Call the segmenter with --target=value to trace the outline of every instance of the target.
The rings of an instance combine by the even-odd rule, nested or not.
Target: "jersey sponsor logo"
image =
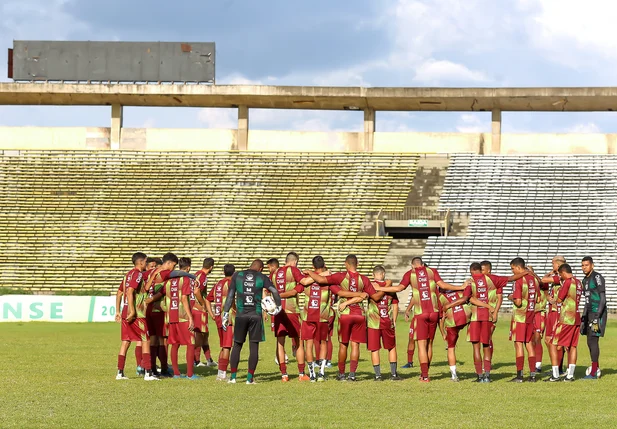
[[[251,293],[252,295],[253,291],[253,288],[251,287],[252,285],[250,286],[245,286],[245,292],[247,293]]]
[[[283,278],[285,273],[283,272],[285,271],[280,271],[277,273],[277,277],[279,278]]]
[[[254,279],[254,275],[251,273],[247,273],[246,276],[246,280],[251,281]]]
[[[428,291],[422,291],[421,296],[421,300],[428,300],[430,299]]]
[[[310,303],[310,307],[313,308],[318,308],[319,306],[319,300],[317,299],[311,299]]]
[[[380,311],[380,317],[385,318],[389,318],[387,309],[381,308]]]
[[[484,280],[480,279],[479,279],[478,278],[477,283],[479,287],[483,287],[487,285],[485,283]]]

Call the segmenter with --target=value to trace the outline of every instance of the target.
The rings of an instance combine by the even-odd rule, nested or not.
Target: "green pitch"
[[[120,326],[116,324],[3,323],[0,338],[0,370],[1,398],[0,427],[101,427],[110,428],[209,427],[244,428],[275,427],[518,427],[613,427],[617,414],[614,400],[617,389],[617,321],[609,321],[608,336],[601,341],[603,378],[599,380],[580,380],[590,362],[584,336],[582,337],[575,383],[507,384],[515,372],[513,345],[507,341],[508,316],[504,316],[495,334],[494,384],[471,384],[474,371],[470,345],[462,340],[458,346],[460,384],[450,382],[443,340],[436,339],[430,385],[418,382],[419,369],[399,370],[405,381],[397,383],[372,381],[372,369],[368,352],[362,349],[358,383],[339,383],[331,379],[324,383],[298,383],[294,376],[288,384],[282,384],[274,360],[274,342],[271,336],[262,345],[255,386],[245,386],[247,351],[243,353],[238,380],[240,384],[232,385],[214,382],[216,368],[196,368],[197,373],[207,376],[198,381],[165,379],[159,382],[145,382],[134,375],[135,361],[132,348],[127,357],[126,373],[132,380],[115,381]],[[405,363],[408,325],[402,321],[398,324],[399,366]],[[292,358],[289,365],[290,375],[297,375],[297,366]],[[385,376],[390,371],[383,353],[382,370]],[[181,369],[184,369],[184,349],[181,349]],[[218,339],[215,332],[212,343],[218,345]],[[334,366],[329,373],[332,377],[337,371]],[[219,347],[213,347],[215,357]]]

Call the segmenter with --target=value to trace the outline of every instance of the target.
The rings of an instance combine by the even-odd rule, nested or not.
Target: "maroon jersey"
[[[196,278],[194,282],[193,290],[198,287],[204,299],[207,294],[207,285],[208,279],[206,274],[202,269],[195,273]],[[196,299],[194,293],[191,293],[190,299],[190,303],[192,308],[197,308],[195,307]],[[197,302],[199,312],[200,311],[205,311],[205,309],[202,309]]]
[[[187,277],[181,277],[168,280],[161,289],[162,294],[165,296],[166,304],[166,323],[176,323],[188,320],[186,314],[191,309],[185,309],[182,304],[182,297],[185,296],[189,297],[192,292],[191,287],[191,279]]]
[[[367,327],[375,329],[389,329],[393,328],[396,321],[393,318],[393,306],[398,305],[399,301],[396,293],[385,293],[379,302],[375,302],[369,299],[367,313]],[[379,281],[375,280],[375,282],[382,287],[386,286],[386,281]]]
[[[401,283],[406,289],[410,284],[412,288],[411,295],[411,301],[415,315],[435,313],[439,313],[439,288],[438,283],[442,281],[441,277],[436,269],[423,266],[421,267],[413,268],[404,275]]]
[[[212,310],[215,317],[215,322],[218,327],[222,327],[222,317],[223,309],[228,295],[228,291],[230,280],[231,279],[225,278],[217,282],[211,290],[206,298],[207,302],[208,301],[214,304]],[[233,318],[234,311],[232,307],[232,311],[230,311],[231,319]]]
[[[376,292],[372,285],[370,280],[366,276],[362,275],[357,272],[346,271],[333,274],[329,276],[326,276],[326,280],[330,287],[331,292],[338,295],[341,291],[358,292],[365,292],[369,295],[374,295]],[[348,314],[355,315],[364,315],[363,307],[358,304],[353,304],[346,307],[341,314],[342,315]],[[340,301],[344,302],[346,298],[339,297]]]
[[[289,266],[283,266],[274,272],[271,278],[274,277],[275,281],[273,283],[279,293],[280,294],[294,290],[304,277],[303,275],[297,267]],[[282,299],[282,309],[287,313],[300,314],[300,309],[299,296],[296,295],[291,297]]]
[[[142,279],[142,272],[136,268],[132,268],[124,277],[119,289],[123,291],[123,301],[122,318],[126,318],[128,315],[128,298],[127,296],[129,288],[134,290],[136,295],[140,290]]]
[[[503,289],[507,284],[510,278],[503,276],[499,276],[492,274],[485,275],[483,274],[473,274],[472,279],[473,283],[465,288],[464,295],[469,298],[473,297],[483,303],[496,307],[499,298],[498,295],[503,295]],[[489,311],[487,308],[476,306],[472,304],[471,310],[472,312],[471,321],[490,321]]]
[[[148,293],[148,297],[151,298],[158,292],[159,292],[162,284],[168,280],[171,272],[170,270],[164,270],[160,267],[148,271],[144,273],[144,290]],[[147,312],[162,312],[161,303],[159,300],[148,305]]]
[[[514,308],[513,313],[516,321],[520,323],[526,323],[530,324],[534,322],[535,316],[535,308],[537,296],[538,285],[535,276],[531,274],[527,274],[515,282],[513,294],[513,299],[521,299],[522,305],[520,309]]]

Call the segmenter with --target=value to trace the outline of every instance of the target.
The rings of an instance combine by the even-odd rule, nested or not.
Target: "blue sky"
[[[236,84],[359,86],[452,86],[475,87],[532,86],[612,86],[617,84],[617,40],[612,30],[617,19],[617,3],[613,0],[594,0],[587,2],[572,0],[338,0],[293,0],[212,0],[163,2],[140,0],[0,0],[0,52],[11,46],[14,39],[168,41],[214,41],[217,45],[217,84]],[[596,113],[503,113],[503,132],[617,132],[617,112]],[[251,110],[250,125],[252,129],[283,129],[317,131],[339,130],[362,131],[362,112],[331,112]],[[490,113],[377,113],[377,131],[415,131],[490,132]],[[236,112],[230,109],[195,109],[125,108],[125,127],[190,127],[235,128]],[[109,126],[109,107],[0,107],[0,125],[83,126]],[[0,76],[6,81],[6,61],[0,61]]]

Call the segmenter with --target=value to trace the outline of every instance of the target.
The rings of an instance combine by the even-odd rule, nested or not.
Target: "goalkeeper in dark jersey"
[[[248,270],[234,273],[229,286],[227,299],[223,310],[222,323],[223,330],[227,328],[229,321],[229,313],[234,302],[236,306],[236,315],[234,325],[234,344],[231,352],[230,361],[231,378],[228,383],[236,383],[237,368],[240,360],[240,354],[247,335],[249,336],[250,350],[248,366],[247,384],[254,384],[254,374],[258,361],[259,343],[265,341],[265,336],[262,312],[262,301],[264,288],[269,291],[276,304],[275,314],[281,310],[281,297],[269,278],[261,273],[265,264],[259,259],[255,259]]]
[[[589,256],[582,258],[582,270],[585,276],[582,281],[585,300],[585,307],[583,313],[581,325],[581,334],[586,335],[592,363],[590,372],[584,379],[597,379],[598,377],[600,348],[599,350],[599,339],[604,336],[607,320],[607,312],[605,282],[603,276],[595,271],[593,259]]]

